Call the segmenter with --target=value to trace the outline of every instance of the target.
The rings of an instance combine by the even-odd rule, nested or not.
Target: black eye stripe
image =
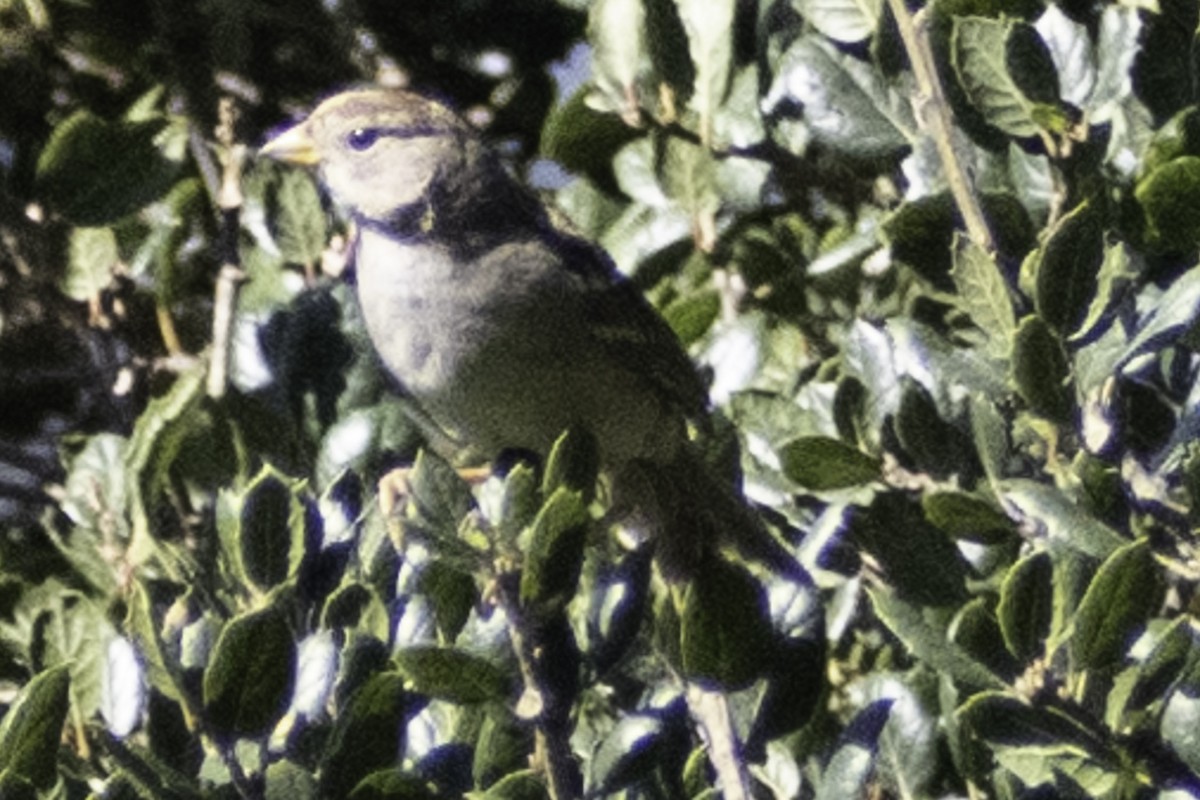
[[[388,127],[384,126],[355,128],[346,137],[346,143],[352,149],[358,151],[364,151],[370,148],[380,139],[386,137],[406,139],[430,137],[446,135],[450,132],[445,128],[427,125],[416,125],[414,126],[400,126]]]

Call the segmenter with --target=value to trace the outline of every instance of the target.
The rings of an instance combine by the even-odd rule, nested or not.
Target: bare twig
[[[686,697],[690,714],[699,727],[708,747],[709,759],[716,773],[719,787],[725,800],[750,800],[752,793],[750,778],[741,754],[725,694],[716,690],[706,689],[694,682],[687,682]]]
[[[535,726],[535,741],[534,766],[544,772],[550,797],[554,800],[569,800],[580,795],[578,771],[569,747],[571,696],[566,696],[549,672],[555,662],[574,661],[573,654],[563,652],[561,637],[547,635],[555,621],[534,624],[521,610],[515,588],[505,585],[508,576],[500,576],[499,598],[508,620],[509,633],[518,661],[524,684],[524,691],[517,709],[518,717],[534,720]],[[569,626],[564,617],[557,621],[567,626],[569,636]]]
[[[918,92],[916,106],[919,122],[933,139],[952,195],[962,216],[969,237],[976,244],[990,252],[995,250],[994,242],[973,186],[956,152],[952,138],[954,131],[952,115],[938,76],[929,39],[927,10],[911,15],[904,0],[887,0],[894,16],[913,70]]]
[[[215,131],[221,168],[221,180],[216,201],[221,212],[220,227],[220,245],[222,265],[218,274],[214,296],[212,351],[207,382],[207,394],[214,399],[222,397],[226,391],[228,379],[228,363],[234,315],[239,287],[245,276],[239,265],[237,243],[240,207],[242,203],[241,172],[246,150],[245,145],[237,142],[235,133],[237,110],[231,97],[221,98],[219,109],[219,123]]]

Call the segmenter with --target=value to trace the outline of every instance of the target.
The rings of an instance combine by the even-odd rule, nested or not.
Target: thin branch
[[[218,125],[216,131],[221,167],[221,181],[217,196],[217,203],[221,213],[219,246],[222,265],[218,273],[214,296],[212,349],[206,389],[208,396],[215,399],[222,398],[227,388],[229,354],[238,290],[246,276],[240,267],[237,246],[240,208],[242,204],[241,173],[246,149],[245,145],[237,142],[235,133],[237,111],[232,98],[225,97],[220,100]]]
[[[994,252],[995,245],[973,186],[956,152],[953,141],[954,128],[951,111],[938,77],[928,32],[927,10],[911,15],[904,0],[888,0],[912,67],[917,86],[918,97],[916,104],[918,118],[922,126],[933,139],[952,195],[963,218],[968,235],[972,241],[989,252]]]
[[[550,797],[554,800],[568,800],[580,796],[580,780],[570,747],[570,714],[573,697],[567,696],[549,671],[557,664],[575,662],[577,654],[563,652],[563,639],[549,634],[556,621],[567,627],[566,635],[571,636],[565,616],[537,624],[524,614],[517,600],[517,591],[505,579],[515,577],[511,574],[499,576],[499,598],[508,620],[508,630],[524,682],[524,691],[517,709],[517,716],[535,722],[535,766],[544,772]]]
[[[699,727],[708,747],[708,756],[717,776],[718,785],[725,800],[749,800],[753,797],[750,780],[733,725],[727,698],[723,692],[707,689],[689,680],[686,689],[686,698],[690,714]]]

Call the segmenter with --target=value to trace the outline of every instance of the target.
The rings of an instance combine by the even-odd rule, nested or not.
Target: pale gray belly
[[[493,455],[505,448],[521,448],[544,453],[568,425],[585,424],[596,434],[609,460],[621,461],[658,452],[661,438],[675,439],[677,425],[665,420],[662,404],[639,378],[611,358],[588,331],[580,303],[538,284],[532,291],[507,293],[512,302],[498,301],[492,267],[453,264],[446,249],[433,245],[403,245],[380,238],[364,238],[357,265],[359,298],[370,337],[387,369],[448,433]],[[506,270],[502,279],[518,282],[536,278],[517,268]]]

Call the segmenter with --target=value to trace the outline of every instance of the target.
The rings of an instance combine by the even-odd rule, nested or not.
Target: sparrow
[[[689,435],[689,422],[703,425],[710,411],[706,387],[673,331],[599,247],[556,226],[538,198],[509,173],[475,128],[444,104],[414,92],[384,89],[346,91],[324,101],[305,119],[272,139],[259,151],[262,156],[315,169],[326,191],[357,225],[353,256],[358,298],[369,337],[386,371],[442,432],[492,458],[513,450],[545,457],[558,437],[571,426],[583,426],[595,437],[614,505],[623,505],[656,543],[655,557],[667,579],[686,580],[717,546],[730,543],[749,557],[788,570],[796,562],[766,530],[730,480],[723,480],[707,465]]]

